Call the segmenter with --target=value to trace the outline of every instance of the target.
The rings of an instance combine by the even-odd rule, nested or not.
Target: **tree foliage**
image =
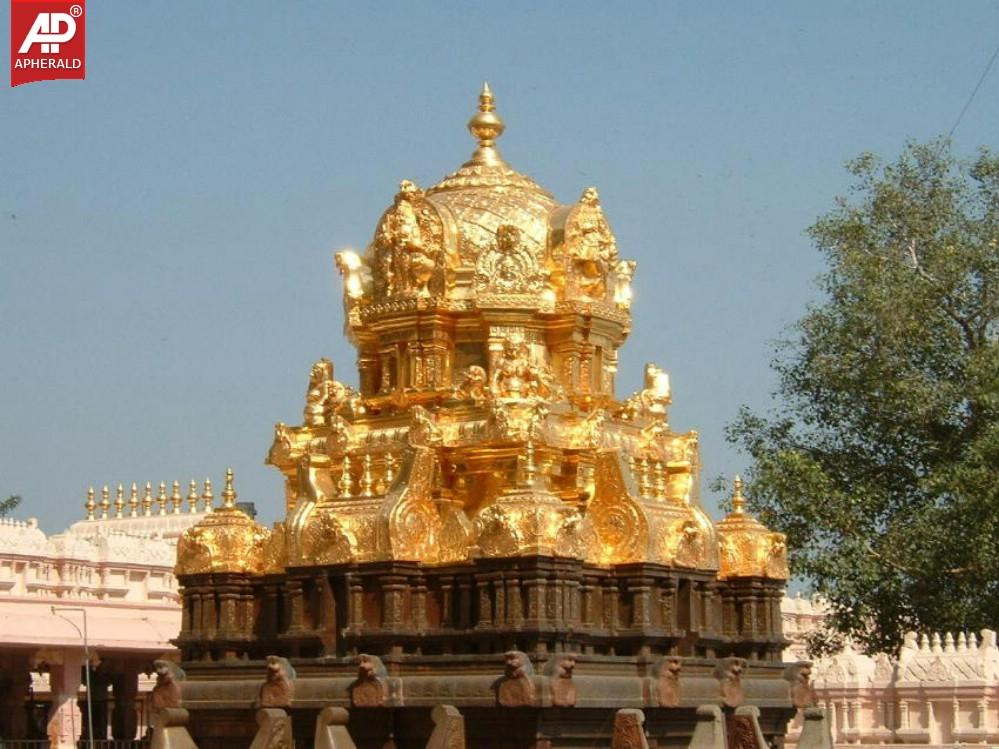
[[[778,376],[775,408],[766,415],[743,409],[728,430],[728,439],[748,450],[754,462],[749,487],[750,500],[765,522],[787,534],[793,571],[808,578],[831,605],[831,627],[872,648],[895,651],[905,631],[975,629],[999,624],[999,165],[999,159],[985,149],[972,161],[956,158],[947,142],[909,143],[899,158],[888,164],[867,153],[847,165],[855,180],[854,190],[809,229],[828,265],[817,281],[822,297],[777,345],[773,366]]]
[[[21,504],[21,497],[17,495],[12,495],[3,500],[0,500],[0,517],[4,517],[8,515]]]

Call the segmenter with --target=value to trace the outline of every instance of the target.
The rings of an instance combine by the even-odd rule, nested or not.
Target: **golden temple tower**
[[[346,249],[334,256],[343,286],[347,336],[357,350],[358,388],[337,380],[332,361],[320,359],[309,374],[301,425],[277,424],[267,461],[284,475],[286,519],[267,531],[227,501],[185,535],[178,547],[177,573],[185,589],[184,629],[178,641],[188,661],[203,664],[277,654],[296,658],[300,675],[310,658],[333,659],[349,672],[357,658],[398,658],[400,680],[409,666],[447,672],[446,656],[467,654],[466,672],[489,673],[497,656],[544,664],[552,653],[576,652],[583,672],[586,657],[622,658],[620,678],[635,678],[635,662],[668,658],[744,658],[776,665],[781,648],[779,602],[787,572],[784,540],[745,514],[738,487],[730,516],[715,525],[698,501],[698,433],[674,431],[669,424],[670,384],[665,370],[648,363],[642,389],[620,400],[614,393],[619,351],[631,330],[632,278],[637,264],[622,257],[595,187],[567,206],[505,162],[496,145],[505,128],[487,85],[467,127],[478,143],[468,162],[426,190],[404,179],[363,255]],[[331,686],[330,700],[357,701]]]

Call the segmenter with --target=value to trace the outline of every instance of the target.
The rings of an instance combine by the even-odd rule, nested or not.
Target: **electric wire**
[[[982,84],[988,75],[999,54],[999,45],[995,50],[969,97],[948,134],[948,139],[952,137],[976,96]]]

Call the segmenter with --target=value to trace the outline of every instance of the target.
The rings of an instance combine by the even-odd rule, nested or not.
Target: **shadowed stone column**
[[[91,671],[90,679],[93,720],[94,740],[102,740],[108,737],[110,705],[109,690],[113,676],[102,667]],[[84,714],[83,725],[83,735],[86,736],[86,717]]]
[[[129,740],[136,738],[137,728],[137,722],[136,701],[138,689],[138,668],[126,664],[121,672],[114,674],[112,683],[114,702],[114,706],[112,718],[112,735],[114,739]]]
[[[28,655],[13,653],[3,657],[0,661],[0,736],[7,738],[26,738],[27,726],[25,705],[31,682],[31,667]]]

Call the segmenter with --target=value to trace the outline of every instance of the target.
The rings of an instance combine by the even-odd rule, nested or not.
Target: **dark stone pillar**
[[[92,669],[90,676],[91,697],[93,716],[93,727],[95,740],[101,740],[106,739],[108,735],[110,706],[109,689],[112,679],[112,675],[102,669]],[[86,712],[86,701],[81,701],[80,707],[81,711]],[[87,727],[85,719],[83,725],[83,737],[86,737]]]
[[[112,677],[113,702],[112,725],[112,738],[119,740],[130,740],[136,738],[137,728],[137,718],[136,701],[138,689],[138,668],[126,666]]]
[[[13,653],[0,658],[0,736],[11,739],[28,738],[26,706],[31,680],[31,672],[28,654]]]

